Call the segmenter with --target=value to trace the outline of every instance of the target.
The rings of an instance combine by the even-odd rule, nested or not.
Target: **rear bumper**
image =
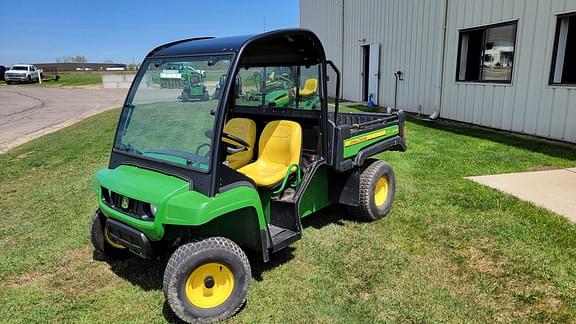
[[[125,246],[132,252],[142,257],[146,258],[153,257],[155,253],[151,243],[147,236],[142,232],[132,227],[113,219],[108,218],[106,224],[110,235],[113,240]]]

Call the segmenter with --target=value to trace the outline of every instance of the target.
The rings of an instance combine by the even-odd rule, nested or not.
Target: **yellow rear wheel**
[[[381,206],[385,203],[388,196],[388,182],[387,178],[383,176],[383,177],[379,178],[376,183],[374,193],[374,198],[376,206],[380,207]]]
[[[361,171],[359,176],[358,205],[348,206],[349,212],[360,219],[367,221],[373,221],[381,218],[387,215],[391,208],[395,197],[395,177],[392,167],[386,162],[379,160],[367,161],[368,165]]]
[[[234,286],[234,276],[232,272],[226,265],[215,262],[202,265],[197,268],[189,275],[185,285],[185,294],[191,304],[200,308],[213,308],[222,305],[232,294]]]

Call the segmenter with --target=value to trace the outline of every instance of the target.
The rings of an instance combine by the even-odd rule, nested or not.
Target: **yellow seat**
[[[224,128],[224,132],[235,136],[247,142],[250,146],[244,151],[228,155],[226,159],[230,168],[236,169],[245,165],[252,159],[253,155],[257,129],[256,128],[256,124],[253,120],[245,118],[231,118],[226,124]]]
[[[305,82],[304,88],[300,89],[299,93],[301,97],[302,96],[308,96],[313,94],[316,93],[317,89],[318,81],[317,79],[307,79]]]
[[[296,122],[283,120],[269,122],[265,127],[260,137],[259,144],[259,152],[258,159],[254,162],[239,168],[237,171],[253,179],[257,186],[267,187],[271,187],[281,182],[285,177],[288,167],[292,164],[299,164],[301,155],[302,137],[302,130],[300,125]]]

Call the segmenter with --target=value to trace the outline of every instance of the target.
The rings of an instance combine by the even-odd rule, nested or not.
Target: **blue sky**
[[[0,65],[9,65],[17,63],[31,63],[54,62],[57,57],[82,55],[86,56],[89,62],[98,62],[108,60],[124,63],[140,62],[149,50],[160,44],[180,39],[201,36],[217,36],[250,34],[280,28],[297,27],[299,23],[299,0],[293,0],[241,0],[208,0],[203,1],[189,0],[123,1],[99,0],[95,1],[65,0],[61,1],[19,0],[2,3],[2,19],[0,19]]]

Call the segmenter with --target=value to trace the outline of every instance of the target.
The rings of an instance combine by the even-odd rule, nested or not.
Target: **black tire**
[[[30,75],[28,77],[28,82],[31,83],[32,83],[32,79]]]
[[[124,259],[132,256],[128,249],[124,247],[121,248],[113,246],[105,237],[106,227],[105,228],[106,220],[104,215],[97,211],[92,219],[90,231],[91,233],[91,242],[95,250],[110,258],[115,259]]]
[[[181,96],[180,96],[182,101],[190,101],[191,98],[187,91],[182,91]]]
[[[163,280],[163,289],[165,297],[174,314],[184,321],[189,322],[205,321],[210,322],[227,318],[233,315],[244,305],[251,279],[251,268],[247,257],[240,247],[231,240],[221,237],[212,237],[181,245],[171,256],[166,267]],[[224,294],[225,299],[218,304],[212,307],[206,305],[202,308],[193,304],[186,289],[194,286],[188,284],[188,280],[195,280],[195,269],[201,272],[200,279],[204,280],[203,290],[210,289],[208,280],[212,280],[212,285],[220,279],[205,274],[200,268],[205,269],[214,265],[219,266],[220,275],[232,273],[232,280],[214,284],[219,289],[225,289],[227,282],[232,291]],[[202,297],[196,296],[196,302],[203,302]]]
[[[373,221],[381,218],[387,215],[391,208],[395,197],[395,176],[392,167],[387,163],[381,160],[377,160],[373,162],[361,172],[359,180],[359,206],[350,206],[348,209],[349,213],[365,221]],[[376,191],[379,181],[385,181],[386,185],[386,191],[381,193],[382,187],[379,191],[379,200],[376,196]]]
[[[13,83],[10,81],[6,81],[7,86],[8,85],[11,85]]]

